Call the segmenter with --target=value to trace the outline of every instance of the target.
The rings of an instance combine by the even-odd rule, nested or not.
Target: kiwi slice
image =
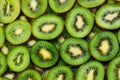
[[[42,80],[41,77],[40,72],[39,74],[36,70],[30,69],[28,69],[26,70],[19,74],[21,75],[18,76],[18,80]]]
[[[57,13],[62,13],[66,12],[72,8],[75,2],[75,0],[49,0],[49,4],[52,10]]]
[[[60,55],[63,60],[67,63],[71,65],[75,65],[73,66],[78,65],[85,63],[90,57],[89,51],[88,48],[88,44],[85,40],[81,39],[72,38],[68,38],[61,44],[60,49]]]
[[[33,46],[31,50],[31,56],[32,62],[36,65],[41,68],[47,68],[53,66],[57,61],[59,56],[57,50],[50,42],[44,41],[39,41],[37,42],[33,45]]]
[[[79,2],[77,3],[84,7],[89,8],[93,8],[101,5],[107,0],[76,0]]]
[[[7,26],[5,31],[6,39],[11,43],[14,45],[18,45],[23,43],[27,41],[31,35],[31,26],[28,22],[20,20],[18,20],[16,21],[11,23]]]
[[[6,72],[7,68],[7,59],[5,55],[1,52],[0,53],[0,76]]]
[[[1,27],[0,28],[0,48],[4,45],[5,39],[4,29]]]
[[[120,20],[120,5],[118,4],[108,4],[104,5],[97,11],[95,19],[97,24],[99,24],[97,25],[104,29],[112,30],[120,28],[120,22],[119,24]]]
[[[27,48],[24,46],[18,46],[14,48],[9,52],[9,53],[7,57],[7,62],[10,69],[15,72],[20,72],[27,68],[30,62],[29,52]]]
[[[44,15],[40,17],[36,20],[35,21],[32,26],[32,32],[35,37],[39,39],[49,40],[52,39],[56,38],[63,30],[64,26],[63,20],[59,17],[54,15],[49,15],[51,14],[47,15]]]
[[[78,7],[73,9],[72,9],[68,14],[66,18],[66,29],[71,36],[78,38],[82,38],[88,35],[92,29],[94,23],[94,19],[93,14],[90,12],[91,11],[86,8],[82,7]]]
[[[119,49],[119,46],[117,38],[112,32],[107,31],[103,31],[97,34],[92,38],[90,42],[90,47],[89,45],[90,49],[90,52],[92,56],[96,59],[100,61],[108,61],[115,57]]]
[[[76,75],[76,80],[104,80],[104,76],[105,72],[104,67],[100,62],[96,61],[90,61],[84,64],[79,67]],[[109,80],[109,79],[108,78],[108,80]]]
[[[21,6],[23,13],[27,16],[31,18],[36,18],[41,15],[46,11],[47,7],[47,0],[22,0],[21,2]]]
[[[117,35],[119,43],[120,43],[120,30],[119,30]]]
[[[57,66],[53,68],[48,72],[46,79],[47,80],[73,80],[73,74],[71,69],[70,69],[66,66]]]
[[[0,0],[0,22],[3,23],[10,23],[15,20],[18,16],[20,12],[20,1],[18,0]]]

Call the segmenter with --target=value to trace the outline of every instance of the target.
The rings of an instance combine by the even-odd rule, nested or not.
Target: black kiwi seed
[[[112,32],[104,31],[101,32],[97,34],[91,39],[90,44],[90,52],[92,56],[96,59],[100,61],[108,61],[115,57],[119,49],[119,46],[117,38]]]

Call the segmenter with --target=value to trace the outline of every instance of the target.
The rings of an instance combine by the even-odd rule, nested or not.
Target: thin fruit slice
[[[36,20],[35,21],[32,26],[32,32],[35,37],[39,39],[49,40],[52,39],[56,38],[63,30],[64,26],[63,20],[59,17],[54,15],[44,15],[40,17]]]
[[[31,35],[31,26],[28,22],[20,20],[18,20],[8,25],[5,31],[6,37],[7,40],[14,45],[18,45],[23,43],[27,41]]]
[[[47,0],[22,0],[21,3],[22,1],[21,6],[22,10],[25,15],[31,18],[36,18],[41,15],[46,11],[47,7]]]
[[[90,61],[84,64],[79,67],[76,75],[76,80],[104,80],[104,76],[105,72],[104,67],[100,62],[94,61]],[[109,80],[109,79],[108,78],[108,80]]]
[[[48,72],[46,79],[47,80],[73,80],[73,74],[71,69],[70,69],[66,66],[57,66],[53,68]]]
[[[4,31],[2,27],[0,27],[0,49],[4,44],[5,40],[5,36]]]
[[[20,72],[27,68],[30,62],[29,52],[27,48],[24,46],[18,46],[14,48],[10,51],[10,52],[7,57],[7,62],[10,69],[15,72]]]
[[[18,76],[18,80],[42,80],[41,77],[40,73],[39,73],[36,71],[32,69],[27,69],[29,70],[26,70],[19,74],[21,75]]]
[[[66,18],[66,28],[69,34],[74,37],[78,38],[82,38],[88,35],[92,29],[94,23],[94,19],[93,14],[86,8],[82,7],[79,7],[72,9],[68,14]]]
[[[73,66],[78,65],[85,63],[90,57],[89,51],[88,48],[88,44],[85,40],[81,39],[71,38],[66,39],[61,45],[60,48],[60,55],[63,60],[67,63],[71,65],[75,65]]]
[[[3,23],[10,23],[15,20],[18,16],[20,12],[20,1],[18,0],[0,0],[0,22]]]
[[[104,5],[97,11],[95,19],[97,24],[99,25],[97,26],[101,26],[100,27],[105,29],[112,30],[120,28],[120,5],[118,4],[108,4]]]
[[[90,44],[90,52],[92,56],[96,59],[100,61],[108,61],[115,57],[119,49],[119,46],[117,38],[112,32],[104,31],[102,32],[101,32],[97,34],[91,39]]]
[[[47,68],[53,66],[57,61],[59,56],[57,51],[55,47],[50,43],[46,41],[40,41],[36,42],[33,46],[31,50],[31,56],[32,62],[36,65],[41,68]]]
[[[57,13],[62,13],[66,12],[72,8],[75,2],[75,0],[49,0],[49,4],[52,10]]]

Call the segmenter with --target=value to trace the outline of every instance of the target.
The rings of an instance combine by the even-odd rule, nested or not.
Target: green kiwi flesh
[[[0,27],[0,48],[4,45],[5,39],[5,35],[3,27]]]

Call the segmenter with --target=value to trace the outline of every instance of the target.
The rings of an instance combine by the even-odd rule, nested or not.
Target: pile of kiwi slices
[[[120,80],[120,0],[0,0],[0,80]]]

